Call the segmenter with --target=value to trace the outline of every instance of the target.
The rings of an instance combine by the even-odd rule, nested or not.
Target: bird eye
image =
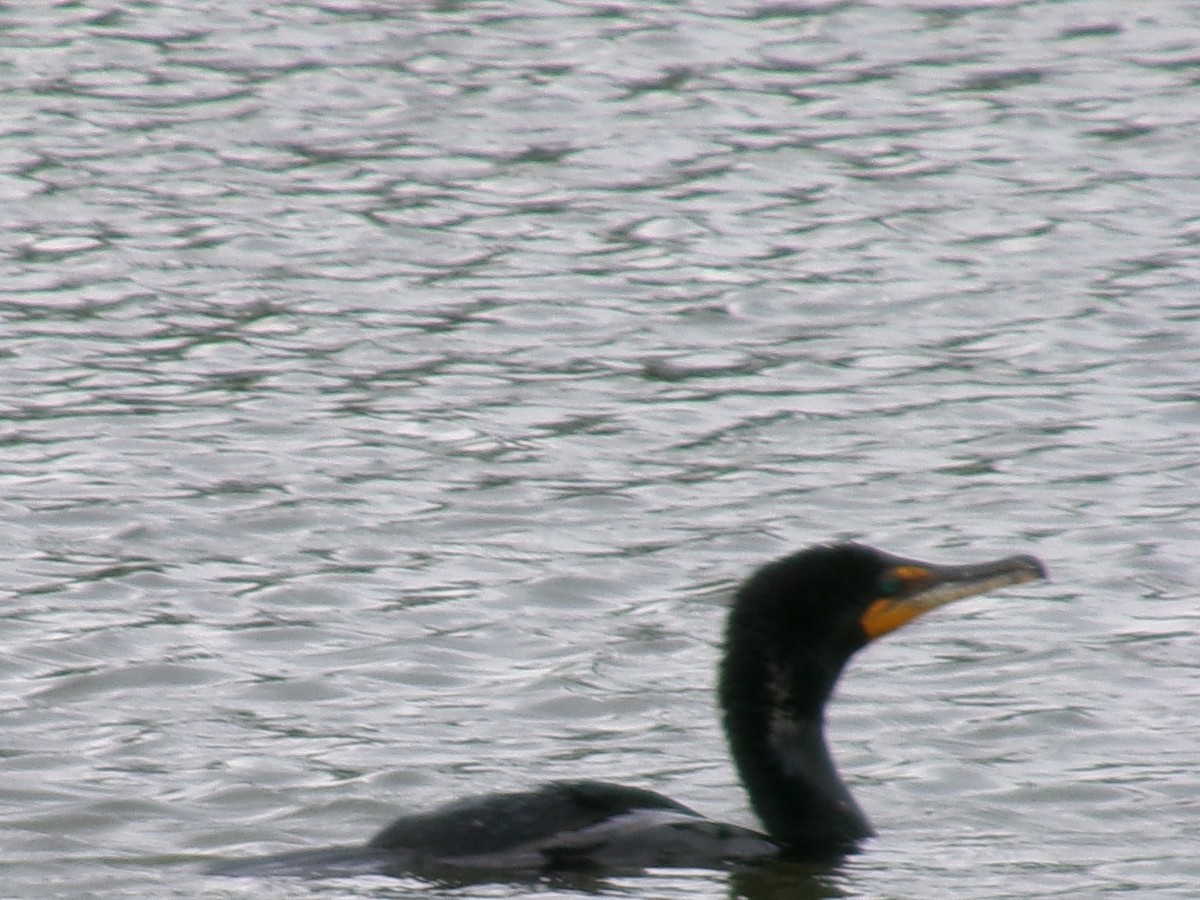
[[[893,596],[899,593],[902,587],[902,583],[900,579],[894,575],[886,574],[880,581],[878,589],[880,596],[887,597]]]

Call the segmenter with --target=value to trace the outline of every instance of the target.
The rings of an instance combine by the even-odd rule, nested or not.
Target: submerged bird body
[[[658,867],[718,868],[777,856],[781,848],[767,837],[752,830],[705,819],[700,814],[655,792],[600,782],[552,782],[530,791],[492,794],[458,800],[427,812],[401,816],[363,846],[304,851],[218,865],[212,872],[228,875],[303,875],[308,877],[361,874],[428,874],[444,878],[575,870],[634,871]]]
[[[416,850],[434,859],[450,856],[463,868],[572,868],[592,866],[630,868],[678,865],[697,850],[707,846],[713,862],[733,856],[740,858],[768,855],[776,846],[751,830],[713,823],[687,807],[651,791],[598,782],[554,782],[532,791],[494,795],[458,801],[431,813],[398,819],[369,841],[371,847],[402,852]]]
[[[838,775],[824,739],[824,708],[846,663],[864,645],[938,605],[998,587],[1045,577],[1041,563],[1030,557],[1013,557],[979,566],[944,567],[898,558],[858,544],[810,548],[763,567],[740,586],[728,616],[718,692],[731,753],[752,805],[768,834],[708,820],[689,808],[651,791],[597,782],[555,782],[530,791],[471,798],[394,820],[365,846],[294,853],[218,865],[212,871],[229,875],[304,875],[375,873],[626,871],[655,867],[719,868],[776,858],[829,860],[851,850],[873,830]]]

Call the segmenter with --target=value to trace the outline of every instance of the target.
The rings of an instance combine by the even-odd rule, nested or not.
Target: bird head
[[[749,577],[737,593],[727,627],[727,647],[734,655],[746,653],[767,669],[767,680],[783,686],[792,681],[819,682],[805,692],[821,703],[848,659],[866,644],[946,603],[1009,585],[1045,578],[1045,568],[1031,556],[1014,556],[979,564],[954,566],[938,565],[895,556],[857,543],[815,546],[768,564]]]

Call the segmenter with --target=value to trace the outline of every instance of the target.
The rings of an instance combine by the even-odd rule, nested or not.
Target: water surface
[[[1200,196],[1197,22],[1188,3],[1077,1],[976,4],[540,3],[143,5],[119,11],[88,2],[4,13],[0,202],[0,534],[7,549],[0,635],[0,806],[5,896],[578,896],[581,890],[642,897],[1021,897],[1195,894],[1197,662]],[[831,873],[667,873],[581,886],[429,886],[398,880],[269,885],[203,878],[202,860],[365,839],[397,812],[555,777],[600,777],[661,790],[716,817],[751,824],[714,719],[711,684],[727,590],[752,567],[807,543],[847,537],[946,563],[1026,551],[1046,560],[1054,580],[963,603],[870,649],[852,666],[830,718],[837,759],[881,836]]]

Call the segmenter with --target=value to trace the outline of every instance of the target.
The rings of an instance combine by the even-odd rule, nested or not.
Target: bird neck
[[[872,834],[870,825],[839,776],[825,743],[823,709],[838,674],[816,669],[810,673],[782,673],[765,670],[760,660],[742,661],[734,653],[727,658],[720,685],[720,699],[724,714],[724,724],[732,755],[753,808],[771,836],[793,852],[804,855],[836,854],[851,848],[859,840]]]

